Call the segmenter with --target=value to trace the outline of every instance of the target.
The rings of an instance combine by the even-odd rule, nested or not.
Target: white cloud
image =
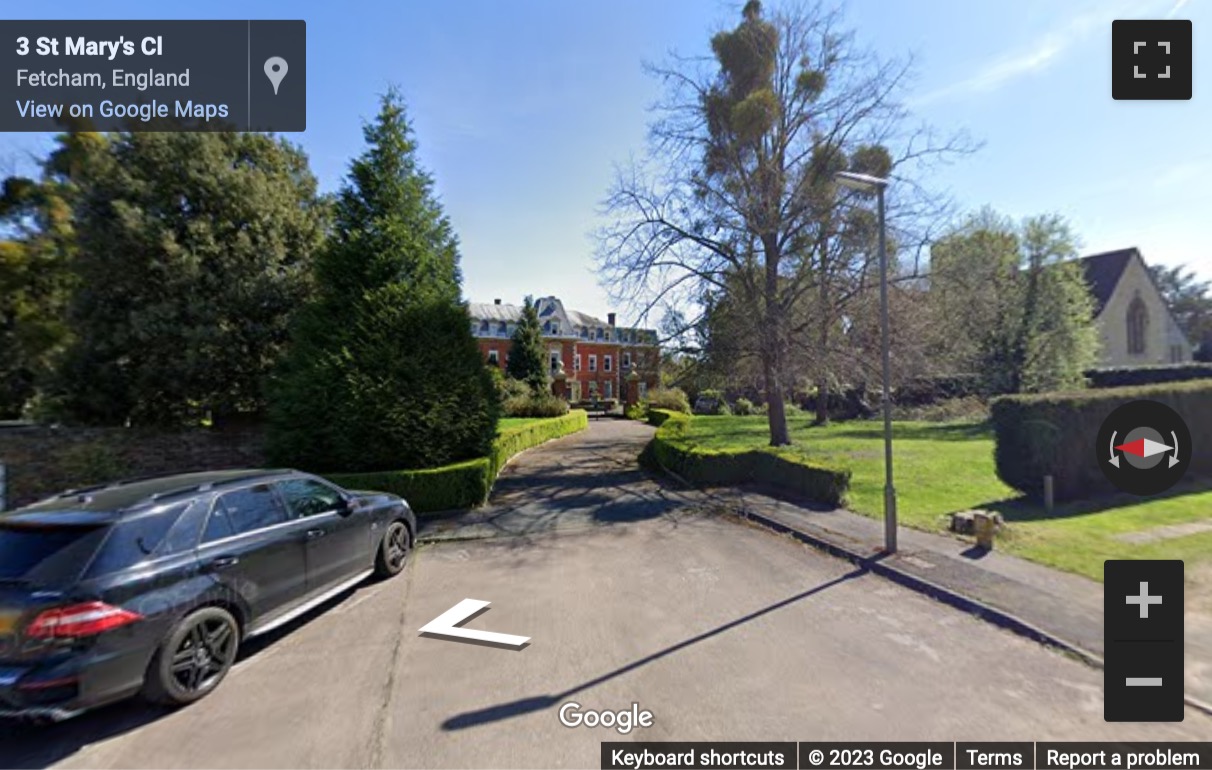
[[[1177,0],[1165,16],[1168,19],[1174,18],[1190,0]]]
[[[1087,40],[1096,32],[1105,31],[1109,36],[1111,20],[1121,18],[1146,15],[1150,6],[1156,6],[1156,0],[1148,2],[1122,2],[1118,4],[1104,3],[1064,21],[1059,26],[1044,34],[1030,46],[1002,54],[981,66],[977,66],[974,75],[942,87],[911,100],[912,106],[919,106],[960,96],[992,92],[1024,76],[1043,71],[1052,66],[1063,53]],[[1169,13],[1176,13],[1188,0],[1177,0]]]
[[[1186,161],[1174,165],[1161,171],[1153,180],[1154,187],[1158,189],[1172,188],[1193,181],[1206,175],[1209,168],[1209,163],[1205,161]]]

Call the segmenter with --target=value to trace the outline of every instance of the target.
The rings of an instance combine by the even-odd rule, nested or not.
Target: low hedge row
[[[813,464],[771,448],[736,451],[716,451],[694,445],[686,436],[692,416],[666,412],[661,425],[645,452],[644,461],[673,472],[693,483],[705,486],[722,486],[753,482],[764,483],[825,504],[838,505],[843,504],[850,479],[850,471]]]
[[[326,474],[328,479],[346,488],[384,491],[403,497],[417,514],[477,506],[486,501],[497,475],[508,460],[520,452],[556,438],[583,430],[589,425],[586,411],[574,410],[563,416],[544,420],[503,431],[494,441],[489,456],[430,469],[344,474]]]
[[[1196,380],[1212,378],[1212,364],[1204,363],[1192,363],[1190,364],[1096,369],[1084,373],[1092,388],[1113,388]]]
[[[990,410],[996,438],[996,464],[999,477],[1008,485],[1036,499],[1042,497],[1044,475],[1053,475],[1054,497],[1059,501],[1081,499],[1113,492],[1115,488],[1107,481],[1100,466],[1105,451],[1094,446],[1101,424],[1114,409],[1127,402],[1139,399],[1153,400],[1170,406],[1186,421],[1195,443],[1191,456],[1190,474],[1212,476],[1212,447],[1203,439],[1212,433],[1212,381],[1194,381],[1127,388],[1096,389],[1070,393],[1005,396],[994,401]],[[1124,426],[1125,430],[1139,426]]]
[[[681,413],[665,409],[655,408],[649,408],[647,416],[647,420],[648,424],[658,427],[662,425],[672,416],[681,414]]]

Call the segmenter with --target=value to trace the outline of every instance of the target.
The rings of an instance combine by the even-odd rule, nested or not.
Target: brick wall
[[[264,467],[264,431],[255,427],[224,430],[201,429],[178,432],[166,432],[118,428],[80,428],[19,427],[0,429],[0,461],[7,466],[8,479],[7,506],[11,508],[30,503],[47,495],[83,486],[124,478],[204,470]]]

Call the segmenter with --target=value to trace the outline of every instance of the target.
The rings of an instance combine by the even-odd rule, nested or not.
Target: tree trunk
[[[817,359],[816,364],[818,373],[816,380],[817,394],[816,398],[815,421],[817,425],[826,425],[829,420],[829,386],[828,353],[830,321],[830,312],[827,280],[821,279],[819,291],[819,302],[820,324],[818,332]]]
[[[785,319],[779,303],[779,283],[778,266],[780,256],[777,241],[773,236],[765,236],[762,240],[766,258],[765,273],[765,292],[764,323],[760,333],[764,385],[768,408],[768,420],[771,447],[791,444],[787,426],[781,362]]]
[[[767,401],[768,421],[771,446],[782,446],[790,444],[786,415],[784,395],[781,386],[781,377],[777,367],[768,355],[763,355],[763,364],[764,387]]]

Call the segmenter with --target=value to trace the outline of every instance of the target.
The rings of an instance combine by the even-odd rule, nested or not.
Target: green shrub
[[[752,482],[761,482],[825,504],[839,505],[844,501],[850,478],[850,471],[811,463],[786,451],[767,448],[738,451],[714,451],[695,446],[685,438],[692,418],[683,414],[667,413],[664,421],[646,452],[645,459],[673,472],[693,483],[705,486],[735,485]]]
[[[365,292],[360,302],[345,306],[339,323],[310,308],[301,315],[300,331],[271,389],[268,453],[270,463],[314,471],[338,470],[358,472],[435,467],[486,455],[495,433],[500,407],[491,379],[469,327],[466,309],[461,305],[415,297],[409,284],[396,283]]]
[[[642,422],[648,420],[648,408],[642,401],[625,408],[624,415],[627,419]]]
[[[751,400],[741,397],[736,399],[733,406],[732,413],[738,416],[751,416],[759,413],[757,408]]]
[[[1098,464],[1103,454],[1092,446],[1103,421],[1117,407],[1132,400],[1147,399],[1166,404],[1181,415],[1195,438],[1212,434],[1212,382],[1200,381],[1125,388],[1090,390],[1080,392],[1008,396],[997,399],[992,403],[991,416],[995,431],[997,473],[1005,483],[1036,499],[1042,496],[1044,475],[1053,475],[1055,498],[1059,501],[1079,499],[1115,491]],[[1195,450],[1191,455],[1191,475],[1212,475],[1212,452]]]
[[[507,417],[557,417],[569,413],[569,406],[568,402],[551,394],[530,394],[512,397],[504,402],[504,412]]]
[[[512,399],[527,397],[533,393],[532,389],[526,382],[502,375],[501,374],[496,384],[498,394],[503,405]],[[497,369],[498,373],[501,371]]]
[[[1192,364],[1114,368],[1092,370],[1085,373],[1091,387],[1098,388],[1107,388],[1136,386],[1212,378],[1212,364],[1202,363],[1190,363]]]
[[[645,403],[649,409],[661,409],[689,414],[691,410],[690,403],[685,392],[676,388],[658,388],[648,391]]]
[[[588,425],[587,412],[577,410],[560,417],[504,430],[494,442],[489,456],[431,469],[357,473],[339,473],[325,474],[327,478],[346,488],[382,491],[402,496],[417,514],[473,507],[486,501],[499,471],[513,455],[547,441],[585,429]]]

